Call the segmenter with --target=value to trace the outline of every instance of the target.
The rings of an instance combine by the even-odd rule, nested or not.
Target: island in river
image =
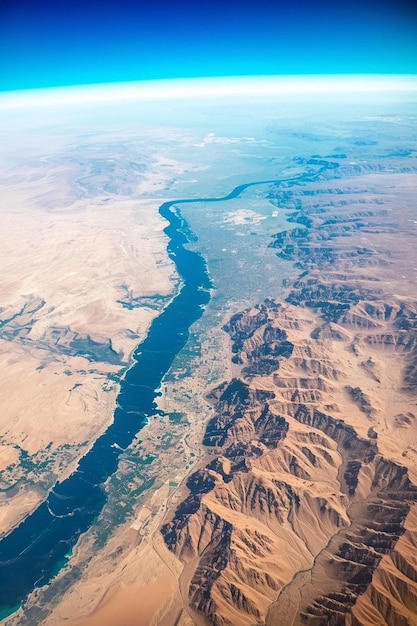
[[[50,290],[61,284],[62,310],[75,316],[65,334],[47,342],[61,326],[54,317],[47,286],[29,291],[10,280],[17,292],[35,295],[41,300],[2,312],[7,350],[26,350],[28,365],[39,350],[68,371],[75,358],[91,365],[79,369],[74,392],[94,378],[102,384],[93,397],[114,402],[136,346],[182,285],[166,250],[168,241],[157,209],[167,201],[186,198],[192,202],[174,204],[177,216],[188,224],[186,248],[205,259],[213,289],[210,302],[162,381],[154,414],[119,457],[118,470],[104,483],[105,505],[74,547],[70,558],[53,579],[35,589],[6,621],[11,624],[114,623],[200,624],[273,623],[383,623],[389,612],[412,620],[416,466],[415,395],[415,212],[412,198],[416,183],[416,139],[412,123],[415,104],[361,103],[347,109],[340,103],[320,103],[306,111],[269,103],[224,110],[208,105],[164,128],[117,129],[127,142],[105,160],[98,154],[110,137],[96,127],[94,138],[85,132],[85,110],[78,130],[83,149],[66,148],[57,160],[62,168],[76,167],[79,199],[54,211],[41,194],[32,193],[30,201],[50,215],[67,216],[66,224],[84,224],[98,188],[106,192],[91,222],[101,229],[107,214],[106,237],[137,236],[135,243],[118,248],[145,265],[148,226],[154,218],[161,252],[141,289],[132,287],[125,272],[118,294],[101,296],[114,315],[91,309],[89,332],[59,279],[64,270],[83,283],[83,274],[117,273],[116,253],[107,270],[93,256],[84,257],[82,268],[72,270],[65,245],[55,247],[45,232],[41,238],[57,262],[57,283],[49,281]],[[109,414],[92,436],[76,443],[65,441],[61,452],[45,441],[39,463],[27,447],[23,423],[4,444],[9,449],[27,451],[7,464],[4,481],[22,472],[21,486],[32,486],[38,496],[23,509],[5,482],[4,510],[30,513],[54,483],[70,474],[112,418]],[[142,332],[130,321],[131,343],[124,356],[110,330],[94,332],[93,326],[120,315],[135,321],[147,316]],[[150,210],[142,215],[142,233],[124,224],[118,205],[122,192]],[[48,274],[34,256],[33,266],[26,270],[25,279]],[[76,374],[50,370],[48,380],[69,380]],[[148,163],[140,172],[135,167],[140,145]],[[38,154],[31,165],[49,171],[50,163]],[[267,180],[241,190],[232,198],[227,196],[235,187]],[[30,326],[37,327],[42,348],[35,345]],[[59,460],[62,468],[49,474],[51,459]],[[84,355],[78,352],[87,335],[91,341]],[[166,288],[152,287],[165,272]],[[112,280],[100,279],[100,289],[111,289]],[[43,407],[39,385],[31,390]],[[49,363],[33,372],[47,376]],[[24,179],[40,184],[39,172]],[[166,164],[156,158],[164,145]],[[75,412],[84,428],[94,426]],[[33,432],[39,436],[40,409]],[[91,295],[85,282],[85,304]],[[165,189],[155,179],[157,169]]]

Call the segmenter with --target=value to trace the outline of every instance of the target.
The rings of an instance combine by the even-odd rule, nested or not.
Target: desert
[[[42,183],[43,196],[38,196],[39,181],[46,166],[42,163],[35,168],[36,175],[24,169],[3,175],[2,217],[8,233],[2,240],[0,289],[2,294],[0,332],[2,374],[0,384],[0,400],[2,408],[1,439],[2,486],[1,493],[1,529],[6,532],[39,503],[58,476],[62,477],[71,472],[79,458],[112,420],[118,380],[130,363],[133,350],[146,332],[159,307],[175,291],[176,279],[172,264],[167,257],[163,222],[151,201],[141,199],[148,187],[166,183],[166,173],[157,167],[145,177],[137,201],[118,195],[80,199],[75,168],[68,167],[66,172],[48,170]],[[69,181],[66,197],[58,198],[63,176]],[[27,473],[22,466],[25,457],[30,457],[31,467]]]
[[[170,201],[188,237],[184,250],[201,253],[213,282],[212,295],[157,390],[157,409],[123,452],[117,470],[104,482],[105,504],[87,531],[81,535],[67,560],[50,580],[37,586],[5,623],[84,626],[142,624],[192,626],[330,624],[356,626],[415,623],[417,454],[416,353],[417,305],[415,239],[416,138],[406,126],[398,140],[396,122],[388,117],[383,127],[364,116],[338,130],[332,121],[310,133],[297,120],[270,122],[250,155],[224,138],[204,144],[186,134],[180,148],[169,147],[165,174],[149,163],[134,202],[129,180],[126,197],[99,197],[49,212],[40,224],[35,210],[22,225],[17,216],[6,258],[11,259],[18,240],[37,238],[32,269],[10,265],[0,331],[6,347],[2,400],[18,418],[4,425],[8,439],[2,441],[6,479],[18,477],[4,510],[9,529],[39,502],[57,477],[72,472],[92,440],[111,423],[116,395],[133,352],[180,285],[158,208]],[[47,400],[31,407],[39,414],[48,406],[41,430],[31,419],[28,399],[43,382]],[[191,174],[172,157],[184,155],[190,146],[211,151],[194,162]],[[21,449],[43,462],[43,483],[22,465]],[[27,394],[19,394],[16,380],[28,378]],[[215,164],[219,152],[228,163],[227,173]],[[51,241],[56,242],[53,277],[50,271]],[[241,158],[248,169],[238,175],[233,172]],[[251,185],[229,201],[226,195],[247,184]],[[408,150],[394,150],[391,144],[407,142]],[[70,250],[70,240],[77,240],[76,260]],[[53,418],[59,407],[65,428]],[[269,153],[284,145],[281,154],[273,159]],[[210,201],[209,182],[216,188]],[[205,191],[197,189],[200,177]]]

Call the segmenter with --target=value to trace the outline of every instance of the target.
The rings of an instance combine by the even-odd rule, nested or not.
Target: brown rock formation
[[[395,268],[389,237],[398,230],[385,208],[349,208],[349,194],[340,187],[340,201],[323,201],[335,192],[315,186],[308,203],[302,190],[281,190],[272,201],[297,207],[289,219],[300,226],[276,235],[271,245],[280,257],[292,261],[304,273],[291,285],[285,302],[267,301],[233,316],[223,329],[230,335],[235,376],[207,394],[215,410],[203,436],[208,460],[188,479],[189,494],[162,529],[167,546],[185,563],[180,585],[187,590],[189,607],[198,624],[232,625],[261,624],[286,626],[292,624],[361,626],[383,624],[398,625],[417,623],[416,522],[417,439],[414,413],[410,407],[417,385],[417,301],[405,293],[394,295],[388,279],[391,265]],[[384,250],[373,245],[378,240],[384,244]],[[362,245],[364,233],[371,243]]]

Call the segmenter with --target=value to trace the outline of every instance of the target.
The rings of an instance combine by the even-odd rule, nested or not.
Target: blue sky
[[[156,0],[151,4],[121,0],[114,2],[51,0],[0,0],[0,91],[51,86],[180,77],[278,74],[417,73],[417,12],[407,0],[371,2],[367,0],[344,3],[340,0],[313,2],[298,1],[271,4],[271,0],[194,2],[172,1],[168,3]]]

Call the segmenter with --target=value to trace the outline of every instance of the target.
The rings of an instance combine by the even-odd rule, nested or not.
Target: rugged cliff
[[[229,335],[235,377],[210,391],[207,398],[215,410],[205,429],[206,462],[187,479],[188,495],[161,530],[168,546],[184,564],[181,587],[187,589],[189,606],[196,624],[234,625],[264,624],[284,626],[291,624],[329,625],[417,624],[417,562],[414,552],[417,541],[415,504],[417,500],[417,440],[415,403],[417,360],[417,302],[408,293],[395,293],[390,278],[398,263],[391,253],[392,235],[405,225],[394,224],[388,211],[375,203],[360,209],[342,188],[337,202],[324,203],[330,192],[317,187],[317,196],[304,199],[303,190],[271,192],[271,201],[279,206],[284,201],[295,208],[289,218],[298,226],[275,235],[271,244],[281,258],[290,260],[303,273],[289,286],[285,301],[267,300],[230,318],[223,328]]]

